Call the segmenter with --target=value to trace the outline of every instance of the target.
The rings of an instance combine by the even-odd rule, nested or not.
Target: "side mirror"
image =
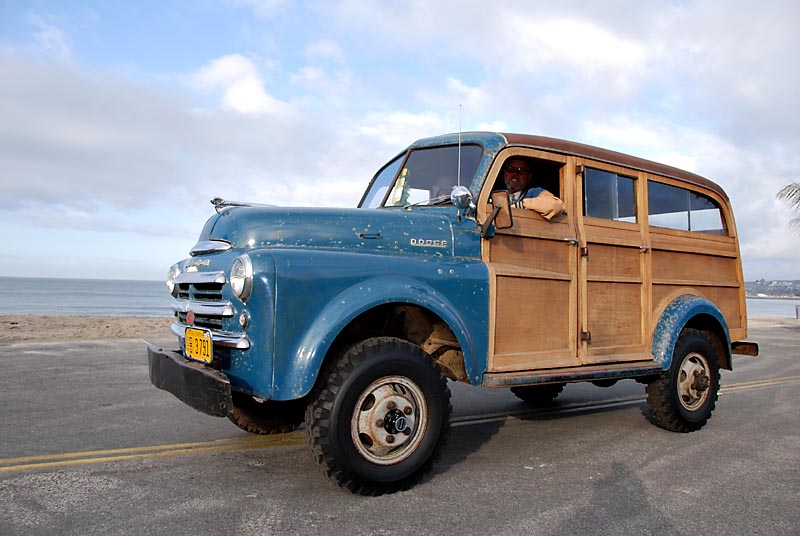
[[[495,208],[494,217],[494,224],[497,229],[505,229],[513,227],[513,219],[511,213],[510,200],[508,192],[504,190],[491,192],[492,203]]]
[[[454,186],[451,192],[451,201],[456,208],[457,206],[459,218],[473,216],[476,211],[476,206],[472,194],[469,189],[464,186]]]
[[[513,221],[510,204],[510,199],[507,191],[502,190],[491,192],[491,198],[492,204],[494,208],[490,216],[480,227],[481,237],[486,238],[491,238],[494,234],[494,229],[505,229],[513,227]]]

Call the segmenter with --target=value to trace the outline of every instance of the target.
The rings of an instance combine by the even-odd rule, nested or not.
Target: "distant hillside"
[[[800,280],[782,280],[772,281],[762,279],[752,282],[745,282],[746,295],[749,297],[800,297]]]

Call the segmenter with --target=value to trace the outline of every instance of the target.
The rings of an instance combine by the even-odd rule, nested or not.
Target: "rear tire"
[[[647,385],[647,402],[653,419],[658,426],[671,431],[687,433],[698,430],[704,426],[713,412],[718,396],[720,375],[719,370],[719,356],[715,345],[706,332],[687,328],[682,331],[676,343],[670,368],[656,379]]]
[[[303,400],[289,401],[267,401],[261,402],[249,395],[237,392],[232,392],[232,397],[234,409],[228,417],[230,421],[240,428],[251,433],[265,435],[290,432],[296,429],[302,423],[305,404]]]
[[[407,489],[415,484],[430,470],[446,439],[451,411],[450,391],[438,365],[419,347],[401,339],[382,337],[365,340],[352,346],[330,368],[313,395],[306,412],[307,432],[313,456],[328,478],[349,491],[364,495],[378,495]]]
[[[543,406],[552,404],[554,400],[558,397],[565,387],[564,383],[551,384],[517,387],[511,388],[511,392],[526,403],[532,406]]]

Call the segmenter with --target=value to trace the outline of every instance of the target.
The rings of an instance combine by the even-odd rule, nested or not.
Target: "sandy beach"
[[[34,342],[76,340],[121,339],[144,339],[148,340],[173,338],[170,327],[173,317],[126,317],[8,314],[0,314],[0,342]]]
[[[33,342],[77,340],[126,339],[168,339],[174,337],[170,330],[170,326],[173,321],[173,317],[135,317],[89,316],[9,314],[0,314],[0,342]],[[800,320],[789,318],[750,318],[749,328],[771,326],[800,327]]]

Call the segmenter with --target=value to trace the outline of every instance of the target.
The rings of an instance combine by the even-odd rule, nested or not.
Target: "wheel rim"
[[[709,374],[710,368],[707,358],[701,354],[694,352],[687,355],[684,359],[679,370],[678,379],[678,398],[683,408],[689,411],[695,411],[702,407],[710,395],[710,378]]]
[[[359,454],[370,462],[379,465],[389,465],[398,463],[408,458],[417,448],[424,437],[428,424],[428,407],[424,396],[420,388],[408,378],[399,376],[390,376],[376,380],[364,390],[357,401],[351,420],[351,439]]]

